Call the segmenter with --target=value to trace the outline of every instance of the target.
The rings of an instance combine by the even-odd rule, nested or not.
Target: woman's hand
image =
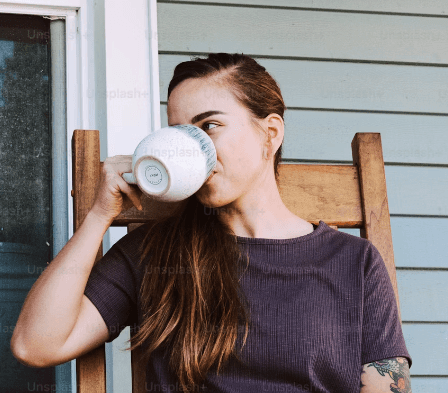
[[[122,174],[128,172],[132,172],[132,155],[117,155],[109,158],[104,161],[99,189],[93,206],[91,211],[100,218],[110,222],[123,211],[135,206],[142,211],[141,200],[142,192],[137,185],[133,185],[129,184],[122,178]]]

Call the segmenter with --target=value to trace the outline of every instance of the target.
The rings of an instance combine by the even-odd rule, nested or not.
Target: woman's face
[[[205,207],[220,207],[228,204],[247,194],[248,198],[254,198],[254,189],[263,187],[263,183],[273,165],[271,160],[263,159],[264,136],[262,131],[252,124],[249,110],[240,104],[228,89],[218,84],[209,78],[192,78],[181,82],[172,92],[169,98],[167,112],[169,125],[192,124],[202,129],[210,136],[216,148],[217,156],[216,172],[195,194],[198,199]]]

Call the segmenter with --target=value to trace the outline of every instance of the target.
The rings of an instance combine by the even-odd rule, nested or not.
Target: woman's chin
[[[205,207],[208,208],[213,208],[221,206],[223,204],[220,198],[218,198],[217,194],[210,189],[212,188],[205,186],[203,186],[194,194],[199,202]]]

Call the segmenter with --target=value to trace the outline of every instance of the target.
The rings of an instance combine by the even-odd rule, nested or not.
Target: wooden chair
[[[353,160],[353,165],[339,165],[279,164],[279,186],[281,196],[286,206],[295,214],[311,223],[318,224],[321,219],[334,228],[360,228],[361,237],[368,239],[377,247],[385,262],[394,289],[398,307],[400,311],[393,250],[383,157],[380,133],[356,133],[351,144]],[[99,130],[75,130],[72,138],[73,172],[74,231],[79,227],[93,204],[102,166],[100,159]],[[77,380],[79,393],[106,393],[105,354],[105,345],[101,346],[77,359]],[[116,226],[127,226],[129,232],[149,219],[172,214],[182,201],[174,204],[155,203],[149,199],[142,198],[143,212],[139,211],[134,207],[119,215],[111,225]],[[131,352],[133,393],[145,392],[145,365],[138,361],[140,354],[139,349]],[[97,261],[102,257],[102,245],[97,253]]]

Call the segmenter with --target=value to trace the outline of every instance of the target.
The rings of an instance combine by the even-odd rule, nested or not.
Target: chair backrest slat
[[[319,165],[297,164],[279,164],[279,191],[283,201],[289,210],[303,219],[316,224],[321,220],[330,225],[334,225],[343,228],[360,228],[362,224],[361,200],[357,170],[356,166],[350,165]]]
[[[141,359],[142,353],[141,349],[142,348],[138,347],[131,352],[131,361],[132,383],[132,393],[146,393],[149,391],[146,387],[146,366]]]
[[[384,260],[395,292],[398,307],[400,311],[393,250],[381,138],[380,133],[356,133],[352,142],[353,165],[301,164],[291,164],[283,163],[279,165],[279,191],[284,203],[293,213],[306,220],[315,224],[322,220],[334,229],[343,228],[359,228],[361,237],[368,239],[377,247]],[[76,230],[93,204],[100,179],[102,164],[99,154],[99,132],[95,130],[75,130],[72,141],[73,161],[74,226]],[[77,376],[79,393],[105,393],[105,354],[103,345],[93,351],[77,359]],[[186,201],[169,204],[155,201],[144,196],[142,199],[143,211],[139,211],[134,207],[120,214],[113,222],[112,226],[127,226],[129,232],[148,220],[177,214]],[[140,349],[131,352],[133,393],[145,393],[145,375],[146,367],[140,360]],[[102,247],[99,248],[96,261],[102,257]]]
[[[131,356],[132,388],[132,393],[144,393],[149,392],[145,385],[146,383],[146,366],[141,359],[142,353],[141,349],[142,348],[138,347],[131,352]],[[127,231],[128,233],[135,229],[144,223],[131,223],[127,225]]]
[[[380,133],[357,133],[352,142],[352,150],[353,162],[358,168],[362,207],[363,219],[363,224],[360,230],[360,236],[369,240],[373,243],[380,253],[386,265],[394,290],[398,306],[399,317],[401,322],[401,313],[399,305],[399,298],[394,258],[388,201],[387,194],[385,171]]]
[[[75,130],[72,139],[72,173],[73,189],[72,189],[74,220],[74,232],[80,227],[88,212],[94,204],[96,190],[99,183],[100,175],[100,157],[99,134],[99,130]],[[78,393],[106,393],[106,385],[105,344],[78,358],[76,362],[77,384],[77,389]],[[96,262],[103,256],[101,243],[96,258]]]

